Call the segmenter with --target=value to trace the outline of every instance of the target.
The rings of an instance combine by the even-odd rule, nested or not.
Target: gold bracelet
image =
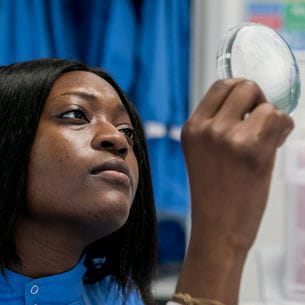
[[[221,302],[216,300],[201,298],[195,298],[190,295],[186,293],[175,293],[172,295],[174,300],[181,301],[186,305],[225,305]]]

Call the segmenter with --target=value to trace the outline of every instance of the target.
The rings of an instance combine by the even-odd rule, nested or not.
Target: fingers
[[[210,88],[193,114],[193,117],[198,117],[204,120],[213,117],[219,110],[224,102],[225,102],[226,98],[234,87],[241,79],[226,79],[224,80],[220,80],[214,83]]]
[[[283,142],[294,126],[292,119],[287,115],[283,113],[270,103],[267,103],[265,96],[257,85],[250,81],[242,79],[228,79],[215,82],[187,123],[183,135],[186,134],[183,138],[201,138],[203,134],[209,134],[208,138],[218,138],[235,139],[234,141],[241,142],[250,147],[261,141],[267,145],[274,148],[279,147]],[[245,114],[250,115],[245,120]]]
[[[251,133],[255,135],[259,141],[261,141],[267,145],[275,147],[278,147],[282,145],[286,138],[293,128],[294,124],[292,119],[289,115],[285,114],[279,110],[273,105],[269,103],[264,103],[255,108],[249,116],[244,122],[244,128],[249,131],[251,126]]]
[[[203,120],[211,118],[217,115],[220,119],[237,120],[241,120],[247,112],[251,111],[254,107],[266,101],[265,96],[256,84],[250,81],[236,78],[237,79],[230,79],[220,80],[214,83],[209,90],[194,113],[195,117],[199,117]]]
[[[266,103],[267,101],[263,93],[256,83],[246,80],[240,80],[234,87],[229,94],[224,102],[224,103],[217,114],[218,120],[224,120],[239,121],[244,119],[245,114],[251,112],[254,108],[263,103]]]

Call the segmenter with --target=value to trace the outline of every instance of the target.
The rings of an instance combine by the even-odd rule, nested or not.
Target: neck
[[[84,250],[87,245],[84,241],[79,240],[79,235],[72,228],[62,227],[57,224],[40,224],[25,217],[18,221],[16,228],[15,237],[17,252],[22,264],[15,264],[7,267],[16,272],[32,278],[37,278],[62,273],[71,269],[78,263]]]

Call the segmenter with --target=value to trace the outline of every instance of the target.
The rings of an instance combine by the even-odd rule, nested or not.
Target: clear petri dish
[[[272,29],[264,25],[256,23],[243,23],[228,31],[224,38],[220,42],[217,53],[217,71],[219,79],[230,78],[245,78],[256,82],[260,87],[264,93],[268,101],[276,105],[282,111],[286,113],[291,113],[297,106],[300,95],[300,84],[299,71],[295,57],[286,41],[277,33]]]

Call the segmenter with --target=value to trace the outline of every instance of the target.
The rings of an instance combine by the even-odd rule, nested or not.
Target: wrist
[[[224,244],[213,248],[211,247],[198,247],[198,245],[193,245],[190,241],[190,244],[184,264],[178,282],[175,292],[188,293],[194,297],[214,299],[222,302],[227,305],[233,304],[237,304],[240,280],[245,260],[247,256],[247,252]]]

